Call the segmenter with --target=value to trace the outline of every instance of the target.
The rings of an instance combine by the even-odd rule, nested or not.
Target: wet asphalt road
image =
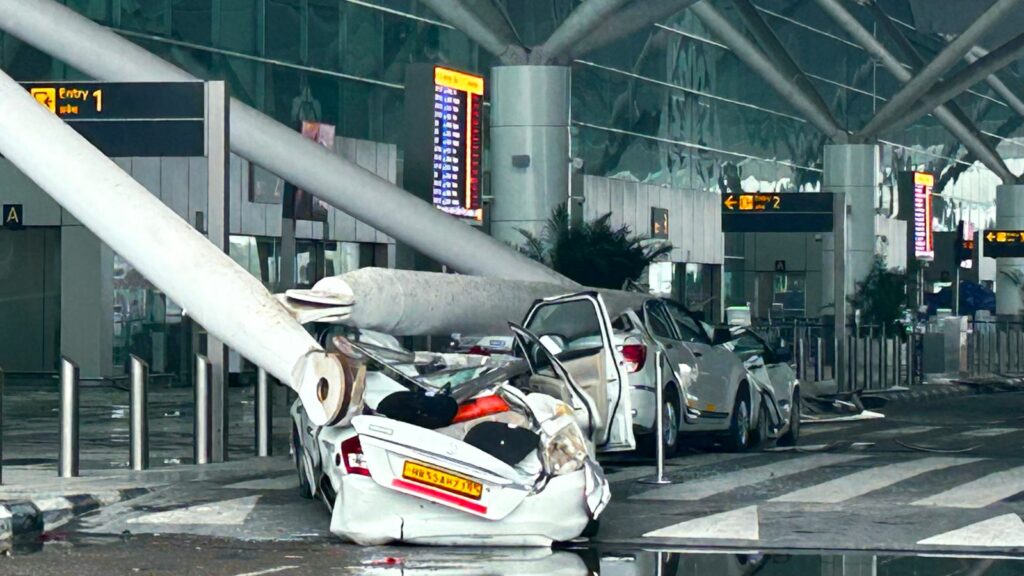
[[[669,461],[668,473],[678,484],[657,489],[634,482],[652,470],[649,461],[621,456],[605,462],[615,493],[596,540],[583,551],[543,551],[447,550],[408,547],[362,548],[341,543],[327,533],[329,514],[320,503],[295,497],[293,474],[283,465],[277,476],[229,486],[210,483],[170,486],[142,498],[94,512],[36,540],[19,543],[0,563],[0,574],[309,574],[633,574],[654,576],[659,558],[641,550],[705,550],[725,553],[662,557],[665,574],[755,574],[853,574],[985,574],[992,576],[1024,573],[1022,562],[923,558],[919,554],[1024,556],[1024,544],[991,546],[991,532],[971,535],[959,545],[920,545],[925,540],[993,519],[1024,516],[1024,394],[1004,393],[887,406],[885,420],[806,426],[800,452],[759,451],[741,455],[688,450]],[[154,521],[151,514],[206,504],[224,513],[224,522]],[[942,495],[979,494],[961,487],[996,475],[1004,481],[974,508],[963,508]],[[849,556],[821,555],[820,550],[846,550]],[[822,493],[842,495],[840,501],[820,501]],[[853,441],[869,444],[858,449],[848,445]],[[920,504],[938,497],[941,505]]]

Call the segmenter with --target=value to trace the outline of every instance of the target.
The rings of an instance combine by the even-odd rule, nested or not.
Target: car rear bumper
[[[369,477],[344,475],[332,514],[331,533],[363,545],[378,545],[399,541],[413,544],[485,546],[550,546],[552,542],[569,540],[580,535],[590,519],[585,500],[586,481],[584,469],[551,479],[543,491],[526,497],[516,509],[501,520],[490,520],[380,486]]]

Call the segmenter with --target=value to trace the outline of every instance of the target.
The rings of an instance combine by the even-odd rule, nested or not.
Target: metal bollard
[[[148,392],[149,368],[147,362],[132,354],[130,360],[130,372],[131,376],[130,389],[130,461],[131,469],[135,471],[142,471],[149,467],[148,409]]]
[[[797,341],[797,378],[801,380],[801,381],[806,379],[805,370],[806,359],[805,352],[805,342],[802,338]]]
[[[823,338],[819,336],[820,337],[816,337],[816,347],[814,373],[816,383],[822,381],[824,374],[824,342]]]
[[[662,350],[658,349],[655,353],[655,378],[656,382],[655,389],[656,406],[655,415],[656,453],[656,476],[652,478],[639,479],[638,482],[646,484],[656,484],[661,485],[674,483],[670,479],[666,479],[664,475],[664,446],[663,407]]]
[[[206,464],[210,462],[211,444],[211,394],[210,385],[212,378],[212,366],[208,358],[202,355],[197,355],[195,367],[195,398],[194,405],[195,409],[194,426],[194,460],[196,464]]]
[[[255,452],[258,457],[269,457],[272,452],[272,420],[273,400],[269,374],[262,368],[258,368],[255,396]]]
[[[58,467],[58,473],[61,478],[71,478],[79,475],[79,400],[78,396],[79,376],[79,366],[67,358],[62,358],[60,372],[60,451]]]

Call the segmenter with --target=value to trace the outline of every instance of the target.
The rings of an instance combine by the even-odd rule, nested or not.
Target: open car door
[[[564,371],[568,378],[569,394],[588,407],[591,429],[587,431],[596,448],[602,451],[622,451],[635,449],[636,443],[633,435],[632,412],[627,376],[623,366],[623,361],[613,342],[612,326],[606,306],[597,292],[583,292],[540,300],[532,306],[523,323],[528,334],[538,342],[531,344],[521,331],[514,331],[530,364],[537,364],[541,358],[550,358],[555,371]],[[539,351],[537,343],[544,349]]]

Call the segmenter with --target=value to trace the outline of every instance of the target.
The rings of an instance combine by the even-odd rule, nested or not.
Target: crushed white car
[[[311,426],[299,401],[292,406],[293,446],[301,489],[306,496],[321,498],[332,512],[331,533],[367,546],[399,541],[418,544],[540,546],[573,539],[593,525],[610,499],[610,489],[595,455],[597,445],[630,449],[634,446],[628,388],[620,368],[622,360],[611,341],[612,328],[602,299],[594,292],[537,301],[527,318],[537,314],[575,319],[563,326],[565,330],[593,331],[596,337],[574,350],[571,359],[559,360],[550,344],[524,327],[512,325],[520,357],[411,352],[356,339],[334,338],[334,347],[351,382],[362,391],[363,413],[344,426]]]

